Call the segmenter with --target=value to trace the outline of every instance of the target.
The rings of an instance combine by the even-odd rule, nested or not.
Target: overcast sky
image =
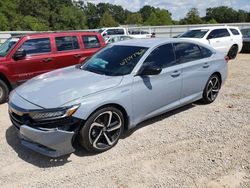
[[[161,8],[164,8],[168,10],[172,13],[172,17],[177,20],[184,17],[190,8],[194,8],[192,7],[198,8],[199,11],[201,16],[204,16],[206,8],[211,7],[222,6],[224,5],[229,6],[235,9],[241,9],[245,10],[250,11],[250,0],[86,0],[93,3],[105,2],[113,4],[120,5],[124,8],[125,8],[131,11],[137,11],[142,7],[145,5],[149,5]]]

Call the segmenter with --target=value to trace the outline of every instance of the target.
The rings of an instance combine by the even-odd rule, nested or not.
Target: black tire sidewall
[[[238,47],[234,45],[234,46],[231,47],[228,53],[229,60],[230,59],[235,59],[237,55],[238,51]],[[232,55],[232,52],[235,52],[235,55]]]
[[[110,149],[116,145],[123,132],[124,128],[124,118],[122,112],[118,109],[114,107],[110,106],[109,106],[102,108],[98,110],[91,115],[90,116],[85,123],[81,129],[78,136],[80,144],[87,150],[91,152],[98,153],[106,151]],[[120,116],[122,123],[120,134],[117,140],[113,145],[109,147],[104,149],[100,149],[94,148],[90,140],[89,139],[89,130],[91,125],[97,116],[106,111],[111,111],[116,113]]]
[[[6,85],[4,81],[0,80],[0,86],[3,90],[3,94],[1,98],[0,96],[0,104],[2,104],[6,102],[7,100],[8,95],[9,93],[9,89],[7,85]]]

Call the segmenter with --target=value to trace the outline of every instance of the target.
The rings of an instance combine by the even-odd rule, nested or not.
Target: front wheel
[[[82,146],[87,150],[91,152],[102,152],[107,150],[111,148],[116,145],[123,131],[124,127],[124,119],[123,115],[119,109],[112,107],[106,107],[99,110],[98,110],[89,117],[85,124],[80,131],[79,136],[79,141]]]
[[[220,79],[218,75],[215,74],[211,76],[208,81],[203,92],[203,100],[202,98],[203,103],[207,104],[211,103],[217,98],[219,91],[221,87],[221,83]]]

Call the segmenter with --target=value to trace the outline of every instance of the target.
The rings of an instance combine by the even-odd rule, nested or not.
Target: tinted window
[[[107,32],[108,35],[123,35],[124,34],[124,30],[122,29],[108,29]]]
[[[81,69],[99,74],[103,74],[111,76],[116,76],[130,74],[133,69],[138,62],[147,50],[148,49],[144,47],[132,46],[125,46],[113,45],[109,45],[104,48],[93,56],[86,62],[81,67]]]
[[[65,51],[79,49],[79,45],[77,39],[77,37],[75,36],[65,36],[63,37],[56,37],[55,39],[56,41],[57,51]]]
[[[175,51],[176,55],[176,59],[177,63],[183,63],[197,60],[203,58],[201,52],[201,51],[197,45],[189,43],[174,43]]]
[[[241,30],[243,37],[248,38],[250,38],[250,29],[243,29]]]
[[[38,54],[48,53],[52,51],[51,50],[50,39],[48,38],[40,38],[38,39],[31,39],[24,42],[20,48],[21,48],[25,50],[27,55]]]
[[[90,48],[98,48],[100,47],[100,43],[97,37],[98,36],[82,36],[83,41],[85,48],[89,49]]]
[[[155,48],[146,59],[144,63],[149,64],[155,67],[160,68],[165,68],[174,65],[176,63],[175,60],[175,56],[173,51],[173,47],[172,44],[168,44]]]
[[[196,29],[198,30],[192,30],[188,31],[180,36],[182,38],[203,38],[208,31],[209,30],[204,29],[206,30],[200,29]]]
[[[211,32],[208,37],[210,39],[214,38],[218,38],[230,36],[230,35],[227,29],[216,29],[212,31]]]
[[[230,29],[230,30],[233,34],[234,35],[239,35],[241,34],[237,31],[239,30],[234,29]]]
[[[203,58],[207,58],[211,56],[213,53],[212,51],[204,47],[200,46],[198,47],[200,48]]]

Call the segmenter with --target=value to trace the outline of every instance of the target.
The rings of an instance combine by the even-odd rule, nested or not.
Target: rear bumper
[[[57,157],[74,152],[75,150],[72,145],[73,138],[75,134],[74,132],[60,130],[58,129],[43,130],[30,127],[26,125],[21,125],[19,130],[19,135],[21,140],[21,144],[37,152],[47,156],[53,157]]]

